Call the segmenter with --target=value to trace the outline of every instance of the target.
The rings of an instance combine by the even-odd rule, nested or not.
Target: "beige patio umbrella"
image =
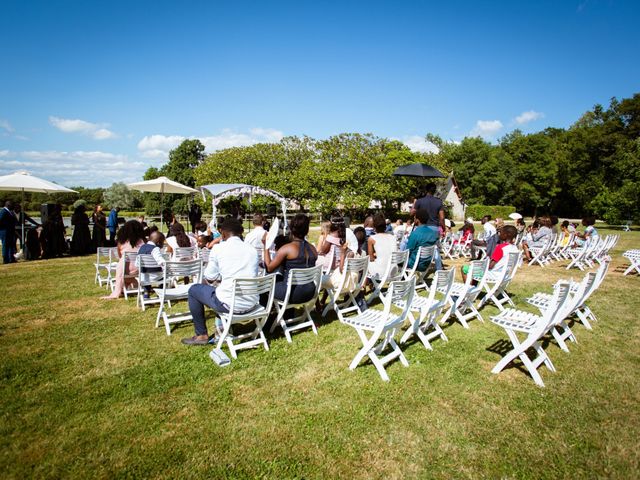
[[[127,185],[129,188],[144,192],[161,193],[161,226],[163,222],[163,215],[164,195],[165,193],[174,194],[189,194],[198,193],[198,191],[192,188],[172,180],[164,176],[162,176],[155,179],[132,183]]]
[[[18,191],[22,192],[22,199],[21,204],[24,213],[24,192],[48,193],[46,194],[63,192],[72,193],[78,193],[70,189],[32,175],[25,171],[18,171],[18,172],[0,177],[0,190],[7,191]],[[21,246],[24,245],[24,221],[22,221],[21,242]]]

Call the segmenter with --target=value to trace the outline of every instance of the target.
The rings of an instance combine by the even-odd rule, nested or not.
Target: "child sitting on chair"
[[[517,235],[517,231],[515,227],[510,225],[506,225],[499,230],[499,239],[500,243],[496,246],[491,256],[491,260],[489,266],[489,271],[494,275],[500,273],[507,264],[509,253],[518,252],[518,248],[513,243],[513,241]],[[463,265],[461,268],[463,282],[466,282],[469,269],[469,265]],[[475,282],[478,278],[474,278]]]

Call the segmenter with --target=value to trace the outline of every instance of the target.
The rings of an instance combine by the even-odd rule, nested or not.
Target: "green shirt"
[[[413,266],[419,247],[425,247],[435,245],[439,237],[438,231],[434,228],[424,225],[420,225],[412,231],[409,237],[406,248],[410,251],[408,265]],[[431,260],[428,258],[424,258],[420,260],[418,267],[418,271],[424,271]]]

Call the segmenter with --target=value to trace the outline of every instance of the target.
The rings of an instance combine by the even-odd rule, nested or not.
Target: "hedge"
[[[491,215],[492,219],[499,218],[507,219],[509,214],[516,212],[516,208],[513,206],[489,205],[474,204],[472,205],[468,205],[466,209],[466,217],[471,217],[475,220],[479,220],[486,215]]]

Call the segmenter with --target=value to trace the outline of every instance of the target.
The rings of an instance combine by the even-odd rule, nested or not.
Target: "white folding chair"
[[[104,282],[108,287],[111,283],[111,279],[116,269],[119,258],[117,247],[97,247],[96,260],[94,266],[96,271],[94,280],[101,288]],[[102,273],[103,269],[105,273],[105,277]]]
[[[548,257],[550,251],[552,247],[554,240],[554,236],[550,236],[544,241],[542,246],[538,247],[529,247],[529,250],[532,255],[532,258],[528,266],[532,266],[537,263],[542,267],[544,267],[550,263]]]
[[[628,268],[624,271],[623,275],[625,276],[629,274],[635,270],[640,275],[640,249],[627,250],[627,251],[623,253],[623,257],[629,260],[630,264]]]
[[[138,291],[137,282],[137,273],[130,273],[131,266],[135,266],[137,262],[137,252],[124,252],[124,262],[123,285],[123,290],[124,296],[128,301],[129,295],[137,295]],[[132,284],[131,280],[135,280],[136,285],[127,287],[127,283]]]
[[[407,265],[409,252],[410,251],[396,251],[392,252],[384,272],[382,276],[367,276],[372,283],[374,290],[367,299],[367,303],[371,304],[375,298],[377,298],[382,294],[382,289],[388,286],[392,282],[402,280]]]
[[[430,246],[419,246],[413,265],[409,266],[405,270],[403,277],[404,280],[408,280],[412,277],[416,277],[416,290],[429,288],[426,283],[426,278],[433,263],[434,251],[437,246],[434,245]],[[427,264],[423,271],[418,270],[421,262]]]
[[[501,310],[505,310],[504,303],[509,303],[511,306],[516,307],[508,294],[506,290],[514,277],[518,264],[522,256],[522,252],[510,252],[507,263],[496,276],[492,274],[491,270],[487,270],[484,280],[485,295],[478,304],[478,309],[490,300]]]
[[[188,261],[197,258],[199,251],[196,247],[178,247],[174,249],[172,257],[172,261]]]
[[[158,295],[154,298],[143,298],[146,291],[145,287],[155,287],[163,284],[163,273],[162,268],[151,254],[138,254],[136,261],[138,269],[137,284],[138,288],[137,299],[137,304],[144,312],[146,305],[150,305],[160,303],[160,299]]]
[[[233,280],[233,294],[228,313],[219,313],[218,317],[222,323],[222,330],[219,334],[216,349],[221,350],[223,345],[226,344],[233,358],[237,358],[237,351],[242,349],[251,348],[262,345],[268,352],[269,346],[263,330],[272,307],[275,283],[275,273],[266,276],[251,278],[238,278]],[[259,296],[267,293],[266,307],[258,303],[254,307],[244,311],[236,311],[235,306],[236,299],[248,296]],[[234,334],[233,327],[242,324],[246,327],[253,327],[249,332]]]
[[[455,272],[452,268],[451,270],[440,270],[436,272],[430,287],[428,297],[414,295],[411,303],[409,309],[408,317],[411,322],[410,326],[404,333],[400,341],[401,345],[405,343],[415,334],[427,349],[432,350],[430,341],[438,337],[445,341],[449,341],[437,321],[438,318],[449,301],[450,297],[451,288],[453,284]],[[400,308],[404,308],[405,306],[402,300],[397,300],[393,303]],[[442,293],[442,298],[436,299],[436,292]],[[418,312],[417,318],[412,312]]]
[[[362,290],[365,283],[369,260],[368,256],[359,258],[347,258],[344,265],[342,275],[339,283],[331,288],[326,289],[328,296],[328,301],[322,313],[322,317],[326,316],[330,310],[335,310],[337,306],[344,308],[348,306],[357,306],[356,298]],[[341,297],[343,299],[341,304],[340,302]]]
[[[311,311],[314,307],[320,290],[322,274],[322,267],[319,265],[311,268],[298,268],[289,270],[286,294],[283,300],[274,299],[274,303],[277,313],[277,317],[271,327],[270,332],[273,332],[278,325],[282,328],[288,342],[292,343],[291,332],[304,328],[311,327],[313,332],[317,335],[317,329],[315,324],[311,315]],[[313,297],[306,302],[298,303],[292,303],[290,300],[292,290],[297,286],[307,285],[313,283],[315,291]],[[303,311],[299,316],[288,319],[284,318],[286,310],[299,308]]]
[[[204,268],[208,263],[209,261],[210,251],[208,248],[201,248],[198,253],[198,257],[201,261]]]
[[[550,370],[555,372],[555,368],[541,344],[540,340],[558,315],[563,315],[563,309],[569,294],[570,285],[566,282],[560,284],[555,290],[549,306],[542,316],[515,309],[505,309],[495,316],[491,316],[491,321],[504,329],[514,347],[496,364],[491,373],[497,374],[518,357],[521,360],[537,385],[543,387],[544,383],[538,371],[538,367],[543,363]],[[533,347],[538,357],[532,359],[528,356],[527,351]],[[517,333],[523,333],[527,336],[521,342]]]
[[[395,335],[406,319],[415,293],[415,277],[407,281],[395,281],[390,284],[387,292],[382,298],[384,310],[368,309],[363,312],[356,306],[335,309],[341,322],[355,329],[363,345],[350,364],[349,369],[354,370],[363,358],[368,356],[384,381],[390,380],[385,369],[385,365],[398,357],[403,366],[408,366],[408,362],[395,340]],[[395,303],[401,303],[405,306],[400,314],[391,313],[391,306]],[[391,346],[391,352],[381,357],[387,346]]]
[[[447,319],[453,314],[466,330],[469,328],[468,321],[474,318],[478,318],[481,322],[485,322],[474,304],[480,294],[483,290],[489,265],[489,258],[485,257],[481,260],[477,260],[470,262],[466,282],[462,283],[457,282],[453,283],[449,297],[450,308],[442,318],[443,321]]]
[[[159,298],[160,307],[156,319],[155,327],[158,328],[162,317],[167,335],[171,335],[171,325],[193,320],[190,312],[173,312],[169,314],[166,309],[173,308],[172,302],[188,299],[188,292],[192,284],[185,284],[175,285],[175,278],[180,278],[187,277],[195,284],[202,282],[202,265],[199,259],[188,261],[167,261],[163,267],[162,287],[153,289]]]
[[[596,283],[596,272],[589,272],[585,276],[575,291],[571,291],[571,283],[567,282],[570,286],[570,290],[569,297],[565,306],[565,314],[557,316],[554,322],[550,327],[550,331],[560,347],[564,352],[569,352],[565,340],[578,341],[566,322],[566,318],[577,313],[580,307],[590,295]],[[525,301],[539,309],[542,315],[549,307],[553,298],[553,294],[538,292]],[[560,287],[557,283],[555,288]]]

